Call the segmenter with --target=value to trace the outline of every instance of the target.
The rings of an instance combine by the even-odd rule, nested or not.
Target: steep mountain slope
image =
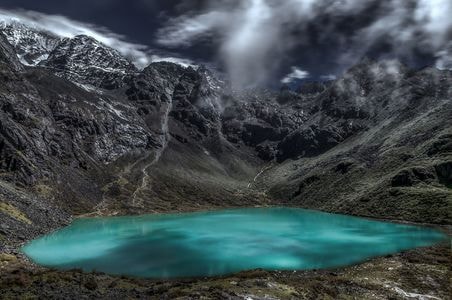
[[[70,214],[87,213],[106,210],[103,213],[122,212],[143,212],[155,209],[168,210],[183,197],[183,188],[206,191],[205,195],[192,193],[192,199],[203,202],[206,208],[212,196],[235,183],[237,179],[249,176],[254,172],[257,161],[250,155],[237,149],[221,150],[228,145],[219,139],[219,130],[215,128],[218,116],[209,99],[214,93],[203,74],[194,70],[167,63],[152,64],[142,72],[128,74],[124,81],[127,86],[113,91],[88,89],[56,76],[47,68],[24,68],[15,56],[12,48],[3,37],[1,41],[2,59],[2,82],[0,88],[1,109],[0,113],[1,179],[9,189],[15,186],[17,195],[28,190],[43,198],[38,201],[46,204],[49,210],[64,211]],[[155,191],[150,188],[151,169],[165,153],[170,147],[186,164],[186,173],[180,179],[180,186],[172,178],[170,192],[181,194],[171,203],[162,201],[166,195],[152,195]],[[3,232],[14,237],[18,226],[38,229],[42,220],[31,217],[32,223],[24,224],[2,209],[2,224],[7,224]],[[30,203],[26,198],[17,196],[5,199],[5,204],[23,211]],[[224,196],[225,204],[237,201],[230,190]],[[199,181],[193,184],[187,179],[214,178],[214,182]],[[171,176],[170,172],[182,171],[171,166],[165,176]],[[211,156],[205,153],[222,152]]]
[[[248,101],[240,105],[227,108],[223,115],[224,131],[231,142],[253,146],[261,158],[270,161],[253,180],[251,187],[257,191],[268,196],[272,204],[285,204],[345,213],[422,222],[450,223],[452,219],[452,192],[450,188],[452,157],[452,76],[451,72],[428,68],[418,71],[413,71],[394,61],[375,62],[365,60],[347,72],[343,77],[323,88],[309,93],[296,93],[284,91],[278,95],[261,95],[256,98],[248,97]]]
[[[137,71],[134,65],[122,56],[115,50],[107,47],[88,36],[80,35],[73,38],[65,38],[50,52],[48,58],[40,63],[40,65],[51,69],[57,75],[78,83],[87,84],[108,89],[114,89],[120,87],[123,80],[126,75]]]
[[[450,223],[452,219],[452,192],[450,187],[452,160],[452,98],[450,86],[452,79],[451,72],[427,68],[418,72],[401,71],[394,80],[378,72],[373,75],[368,90],[358,92],[366,98],[353,93],[348,86],[342,101],[338,92],[342,90],[344,81],[351,79],[355,82],[366,78],[362,73],[362,69],[369,70],[381,65],[375,64],[369,66],[365,64],[351,70],[328,90],[322,104],[328,103],[326,122],[322,120],[328,127],[340,125],[326,132],[327,138],[321,135],[316,141],[316,132],[310,126],[307,139],[305,133],[297,137],[302,140],[292,140],[289,145],[298,145],[299,155],[295,160],[278,165],[264,182],[266,186],[272,186],[269,192],[275,197],[291,204],[310,208],[323,209],[352,214],[409,220],[420,222]],[[312,156],[309,151],[312,147],[304,150],[309,139],[313,142],[315,150],[324,149],[319,155]],[[353,105],[354,117],[345,119],[344,115],[350,115],[350,106],[343,104],[352,101],[365,104]],[[356,130],[348,131],[347,125],[356,126]],[[330,103],[331,99],[338,99],[340,102]],[[287,145],[287,141],[283,141],[283,146]]]

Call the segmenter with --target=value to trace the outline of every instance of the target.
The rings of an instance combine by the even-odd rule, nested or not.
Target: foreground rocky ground
[[[276,271],[252,270],[219,277],[164,280],[143,279],[109,275],[95,272],[89,273],[79,270],[61,271],[45,268],[35,265],[20,252],[20,246],[30,238],[20,238],[15,234],[0,236],[3,247],[0,253],[0,299],[176,299],[390,299],[449,299],[451,291],[452,269],[452,254],[449,241],[435,246],[415,249],[392,255],[372,259],[357,265],[335,269],[302,271]],[[430,225],[451,236],[452,228],[448,225]],[[39,232],[28,231],[22,234],[35,237]]]
[[[37,267],[16,255],[0,254],[0,266],[1,270],[0,287],[2,299],[185,299],[449,299],[451,291],[451,263],[450,245],[444,244],[438,246],[413,250],[402,253],[370,260],[359,265],[335,270],[284,272],[257,270],[222,277],[159,281],[110,276],[103,274],[74,271],[63,272]]]

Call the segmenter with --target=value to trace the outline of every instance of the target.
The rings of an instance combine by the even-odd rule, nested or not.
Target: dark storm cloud
[[[242,1],[222,0],[208,3],[201,11],[188,13],[174,18],[159,32],[158,42],[168,47],[188,46],[214,38],[219,41],[218,52],[234,83],[245,86],[263,83],[283,66],[292,64],[319,76],[323,73],[338,73],[356,62],[366,55],[375,57],[398,58],[410,64],[435,63],[437,67],[445,68],[450,66],[452,15],[452,0],[365,0],[361,1],[349,0],[246,0]]]
[[[11,10],[16,10],[20,9],[28,11],[34,11],[46,14],[55,15],[61,15],[71,19],[86,23],[95,24],[107,28],[111,31],[128,37],[129,39],[138,43],[153,46],[154,36],[155,32],[167,18],[187,12],[186,8],[178,7],[183,2],[180,0],[167,0],[163,1],[149,0],[132,0],[128,1],[120,0],[26,0],[0,0],[0,8]]]

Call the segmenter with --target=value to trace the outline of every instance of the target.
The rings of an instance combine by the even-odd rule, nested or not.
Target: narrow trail
[[[149,168],[159,161],[162,155],[166,149],[170,140],[169,127],[169,115],[173,107],[172,99],[170,96],[170,101],[167,105],[166,109],[163,115],[163,120],[161,128],[161,134],[159,138],[160,143],[161,147],[155,151],[154,158],[141,169],[143,175],[141,183],[133,193],[132,196],[132,206],[139,206],[142,204],[139,200],[139,193],[145,188],[149,185],[149,180],[150,176],[148,172]],[[107,209],[107,205],[108,199],[104,195],[101,202],[97,204],[94,208],[94,212],[88,215],[103,215],[103,211]],[[127,179],[123,176],[126,174],[130,174],[131,171],[139,162],[148,160],[151,156],[151,153],[144,158],[136,161],[134,164],[130,165],[121,173],[116,181],[123,179],[127,181]]]
[[[143,175],[141,183],[133,193],[132,196],[132,206],[138,206],[142,203],[137,202],[139,193],[146,187],[147,187],[150,176],[148,172],[148,168],[149,168],[159,161],[162,155],[166,149],[170,140],[169,127],[169,115],[172,110],[173,106],[172,100],[171,99],[166,108],[165,112],[163,116],[163,120],[161,130],[162,133],[159,140],[162,146],[155,151],[155,155],[153,159],[147,164],[143,167],[141,171]],[[107,209],[107,201],[108,199],[103,196],[102,201],[94,207],[94,212],[89,215],[103,215],[102,211]],[[132,168],[141,161],[140,159],[132,165],[128,167],[125,171],[126,174],[130,173]],[[119,179],[124,179],[124,173],[119,175]],[[142,160],[146,160],[150,158],[149,154],[147,157],[142,159]]]
[[[169,115],[172,109],[173,104],[171,99],[166,108],[165,112],[163,116],[163,120],[161,130],[162,133],[159,139],[162,146],[155,151],[155,155],[153,159],[147,164],[143,167],[141,171],[143,175],[141,183],[133,193],[132,196],[132,206],[137,206],[142,203],[137,204],[138,194],[148,185],[148,181],[150,176],[147,170],[152,166],[159,161],[164,151],[165,151],[170,140],[169,127],[168,129],[169,119]],[[97,204],[94,208],[94,212],[88,215],[103,215],[102,211],[107,209],[107,203],[108,199],[104,195],[101,202]],[[124,174],[130,174],[131,170],[141,161],[144,161],[150,158],[150,154],[145,158],[138,160],[134,163],[126,168],[123,173],[119,174],[119,178],[117,180],[125,179]]]
[[[252,181],[248,183],[247,188],[250,189],[255,182],[256,184],[257,179],[266,171],[270,169],[273,165],[273,161],[268,165],[263,167],[260,171],[253,179]]]
[[[155,153],[155,157],[151,161],[151,162],[145,165],[142,169],[143,175],[141,185],[136,189],[132,195],[132,205],[137,206],[141,205],[141,202],[137,202],[138,197],[139,193],[149,185],[148,183],[150,176],[148,172],[149,168],[159,161],[162,155],[166,149],[171,138],[169,131],[169,115],[172,110],[173,106],[172,99],[171,99],[167,106],[166,110],[163,117],[162,127],[161,128],[162,134],[160,140],[162,147],[158,149]]]

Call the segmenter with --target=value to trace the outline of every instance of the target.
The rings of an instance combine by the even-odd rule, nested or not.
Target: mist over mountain
[[[250,1],[219,1],[206,3],[201,11],[172,18],[158,33],[158,43],[169,46],[189,46],[196,42],[213,39],[217,45],[220,58],[236,85],[249,85],[258,84],[272,78],[273,72],[277,72],[282,64],[293,63],[294,65],[318,76],[332,74],[336,75],[358,62],[363,56],[368,55],[374,58],[398,58],[414,66],[436,60],[436,66],[443,68],[451,68],[444,62],[450,60],[451,36],[452,24],[449,17],[452,13],[452,4],[448,1],[395,1],[310,1],[302,0],[280,1],[248,0]],[[330,63],[336,61],[328,70],[314,65],[322,61]]]

